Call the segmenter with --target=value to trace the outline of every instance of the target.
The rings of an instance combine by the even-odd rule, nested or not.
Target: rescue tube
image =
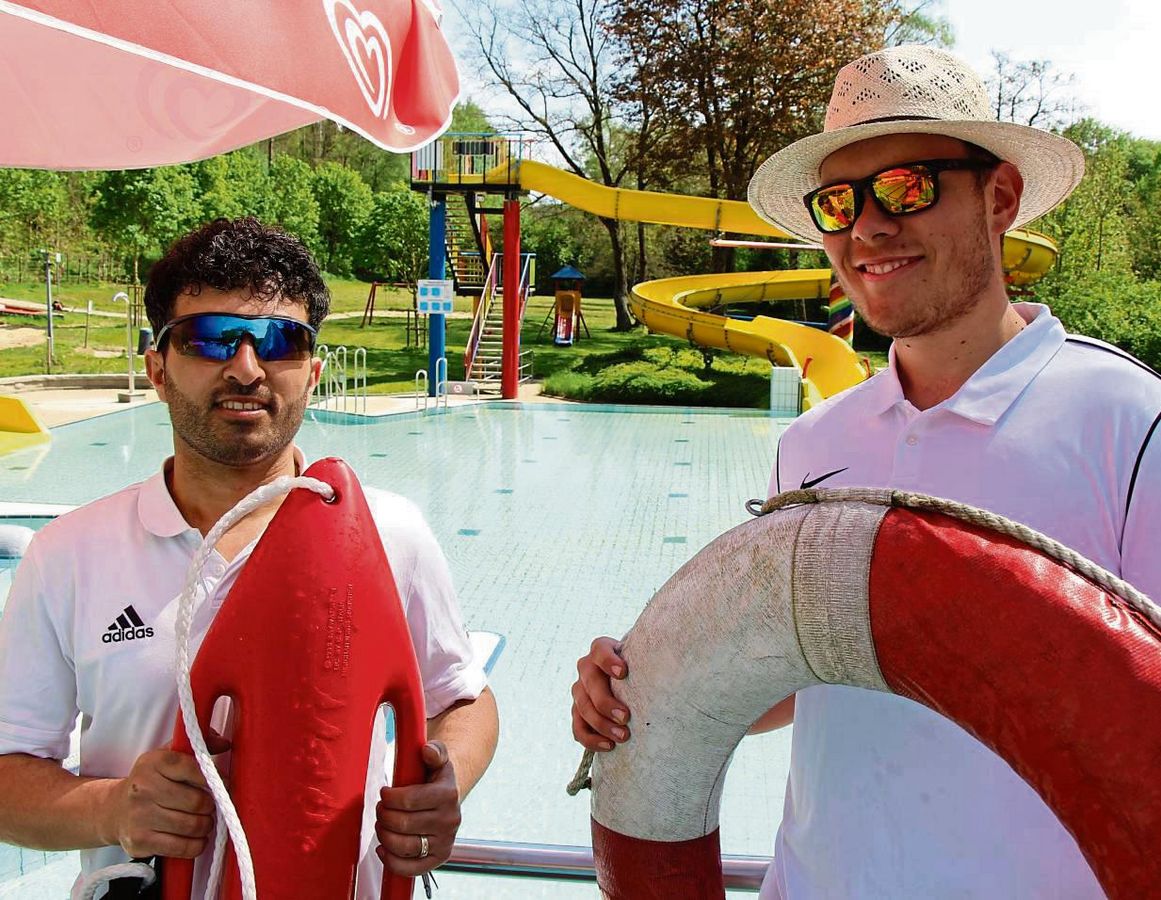
[[[1152,714],[1161,699],[1161,610],[1131,587],[1077,556],[1065,565],[1049,554],[1070,555],[1066,549],[1030,531],[1048,553],[1008,535],[940,513],[897,507],[951,508],[946,502],[888,491],[802,491],[780,502],[798,502],[726,532],[689,561],[658,591],[623,641],[630,677],[613,688],[634,712],[632,741],[596,758],[593,769],[592,820],[594,859],[601,891],[612,900],[687,900],[723,897],[717,814],[726,768],[735,747],[758,716],[794,691],[821,683],[850,685],[904,695],[952,719],[1000,755],[1034,788],[1073,835],[1107,895],[1115,900],[1155,895],[1161,874],[1155,839],[1161,832],[1161,716]],[[999,520],[961,507],[954,515]]]
[[[323,459],[303,473],[331,485],[337,495],[329,502],[309,491],[294,490],[280,506],[215,617],[198,652],[191,676],[199,723],[205,732],[216,699],[231,696],[235,720],[229,778],[231,797],[247,833],[260,898],[349,899],[353,894],[369,754],[375,715],[381,703],[391,703],[395,713],[395,785],[418,783],[426,777],[419,752],[426,739],[425,707],[419,671],[397,588],[365,497],[351,469],[339,459]],[[168,859],[163,876],[163,900],[190,900],[193,880],[193,861]],[[226,862],[219,899],[239,900],[242,891],[232,848]],[[412,897],[412,880],[385,871],[381,896],[392,900]],[[192,752],[179,714],[172,743],[175,749]]]

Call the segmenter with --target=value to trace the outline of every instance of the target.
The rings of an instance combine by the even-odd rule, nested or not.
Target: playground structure
[[[544,327],[551,318],[553,325],[552,335],[554,346],[571,346],[579,337],[582,329],[587,337],[591,337],[581,309],[581,287],[585,279],[583,273],[571,266],[565,266],[551,276],[554,286],[554,303],[547,313],[538,335],[543,332]]]
[[[519,252],[519,196],[529,192],[544,193],[566,204],[601,217],[785,240],[789,235],[759,217],[745,202],[606,187],[525,157],[527,142],[519,136],[495,134],[448,134],[412,155],[412,188],[427,192],[432,200],[432,277],[443,277],[445,256],[450,261],[457,292],[480,297],[465,360],[466,377],[474,379],[482,348],[501,347],[502,397],[515,398],[520,370],[519,329],[531,283]],[[766,358],[774,366],[797,368],[801,379],[800,409],[804,409],[869,377],[870,367],[855,354],[849,342],[853,329],[853,312],[848,299],[833,291],[830,269],[811,269],[687,276],[649,281],[633,286],[629,300],[631,312],[651,330],[686,338],[694,345]],[[1005,235],[1002,264],[1011,290],[1020,293],[1046,273],[1056,259],[1056,245],[1044,235],[1020,229]],[[720,314],[730,306],[784,300],[822,300],[829,321],[818,326],[761,316],[745,321]],[[504,246],[513,251],[499,266],[487,235],[487,210],[479,198],[497,194],[504,197]],[[503,317],[490,314],[498,287],[503,287]],[[447,200],[461,197],[464,213],[453,219]],[[430,344],[434,355],[436,326],[433,321]],[[443,323],[438,323],[441,352]]]
[[[428,195],[430,207],[429,230],[429,279],[443,280],[449,275],[456,295],[472,297],[473,321],[464,359],[464,378],[485,388],[499,386],[503,399],[515,399],[519,383],[531,379],[531,353],[520,351],[520,328],[535,279],[534,256],[520,253],[520,196],[528,192],[516,182],[464,178],[464,174],[496,167],[508,158],[510,138],[495,135],[449,134],[412,154],[412,188]],[[433,375],[446,365],[445,315],[432,313],[428,318],[428,391],[436,397],[440,381]],[[494,250],[489,233],[489,217],[498,215],[503,218],[503,251]],[[489,205],[499,198],[500,206]]]

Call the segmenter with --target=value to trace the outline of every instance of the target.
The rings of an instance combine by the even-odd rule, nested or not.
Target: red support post
[[[503,399],[517,399],[519,378],[520,327],[520,288],[521,266],[520,243],[520,203],[518,199],[509,199],[504,202],[503,289],[503,323],[501,385]]]

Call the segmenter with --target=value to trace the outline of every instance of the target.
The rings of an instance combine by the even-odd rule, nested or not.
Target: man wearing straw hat
[[[924,492],[986,508],[1044,531],[1155,597],[1161,595],[1161,557],[1153,546],[1161,528],[1161,378],[1137,360],[1099,341],[1068,335],[1045,305],[1008,301],[1001,261],[1003,233],[1043,215],[1066,198],[1083,176],[1083,155],[1069,140],[1037,129],[991,120],[985,85],[960,59],[942,50],[913,46],[888,49],[856,60],[839,72],[822,133],[798,141],[766,160],[750,184],[749,200],[762,217],[802,239],[821,240],[838,278],[868,326],[894,339],[886,371],[799,417],[780,440],[769,493],[804,487],[886,487]],[[763,898],[1100,897],[1102,892],[1074,842],[1036,794],[1000,759],[955,725],[905,698],[824,685],[803,691],[763,715],[752,732],[795,724],[784,814]],[[605,751],[628,738],[628,713],[608,691],[609,678],[628,674],[611,638],[598,638],[579,664],[573,711],[574,736],[587,747]]]

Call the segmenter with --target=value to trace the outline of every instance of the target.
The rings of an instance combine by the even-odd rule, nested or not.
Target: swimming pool
[[[421,506],[449,559],[469,628],[498,632],[508,641],[490,677],[501,709],[501,738],[496,760],[465,806],[461,837],[585,845],[589,843],[588,798],[568,798],[563,791],[580,758],[569,729],[569,687],[575,675],[575,661],[595,634],[626,631],[652,592],[684,561],[720,532],[746,519],[744,500],[764,494],[778,436],[786,423],[764,414],[546,404],[515,406],[499,403],[371,419],[332,413],[313,414],[297,440],[309,459],[331,454],[347,458],[365,483],[405,494]],[[166,407],[155,404],[57,428],[48,448],[0,457],[0,499],[78,504],[149,476],[172,449]],[[733,762],[723,798],[722,841],[725,852],[768,855],[781,813],[789,751],[789,731],[745,739]],[[444,900],[463,898],[594,897],[594,886],[449,874],[439,876]],[[32,882],[72,875],[67,857],[0,850],[0,882],[34,869],[19,897],[63,897],[62,891],[33,894]]]

